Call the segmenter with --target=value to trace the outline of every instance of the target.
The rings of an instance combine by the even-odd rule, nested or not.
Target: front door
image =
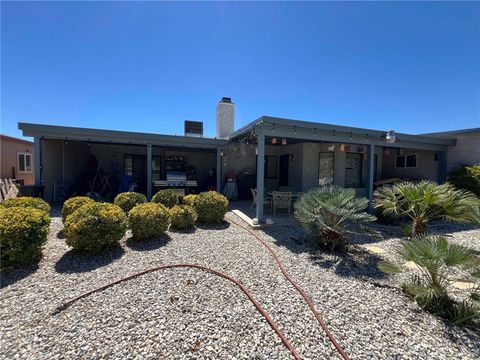
[[[360,188],[362,184],[362,170],[363,154],[359,153],[346,153],[345,172],[345,188]]]
[[[289,168],[289,157],[288,153],[280,156],[279,163],[279,186],[288,186]]]

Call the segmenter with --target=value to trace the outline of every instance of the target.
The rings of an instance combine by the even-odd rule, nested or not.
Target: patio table
[[[302,192],[291,192],[292,196],[292,198],[297,198],[301,197],[304,193]],[[266,194],[271,197],[273,196],[273,191],[268,191]]]

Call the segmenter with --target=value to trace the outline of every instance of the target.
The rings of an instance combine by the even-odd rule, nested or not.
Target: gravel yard
[[[58,305],[85,292],[145,269],[164,264],[189,263],[204,265],[227,273],[244,284],[254,295],[305,359],[339,358],[306,305],[283,276],[271,256],[253,236],[233,224],[200,227],[191,232],[170,232],[167,238],[137,243],[125,237],[122,247],[107,254],[83,257],[71,252],[59,233],[62,226],[58,212],[52,219],[51,232],[38,268],[11,271],[2,275],[2,290],[0,316],[1,358],[62,358],[227,359],[287,359],[291,356],[278,337],[244,294],[232,284],[211,274],[192,269],[172,269],[145,275],[81,300],[59,314],[52,315]],[[354,359],[478,359],[480,355],[480,337],[473,331],[453,327],[422,311],[401,293],[393,279],[376,270],[376,263],[384,257],[388,257],[400,234],[395,228],[379,227],[387,239],[373,244],[387,252],[377,254],[367,251],[365,240],[358,239],[347,255],[328,254],[317,250],[308,242],[300,229],[292,226],[268,228],[257,232],[273,246],[290,274],[308,293],[336,338]],[[480,229],[438,224],[433,229],[447,232],[454,241],[480,248]],[[232,213],[226,216],[240,222]]]

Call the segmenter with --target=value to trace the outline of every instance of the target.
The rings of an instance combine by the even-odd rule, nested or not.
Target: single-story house
[[[92,190],[117,192],[119,177],[132,177],[140,190],[149,198],[160,188],[174,188],[183,193],[190,193],[213,187],[221,191],[227,178],[236,178],[239,195],[248,195],[254,186],[260,199],[268,191],[284,186],[301,193],[321,184],[332,184],[355,189],[358,195],[372,199],[374,184],[391,179],[429,179],[439,182],[445,181],[448,169],[458,164],[480,163],[479,145],[480,128],[452,132],[416,135],[398,133],[392,130],[375,130],[267,116],[263,116],[239,129],[234,130],[234,105],[230,98],[222,98],[217,106],[217,136],[213,138],[203,137],[203,123],[186,121],[183,136],[81,128],[24,123],[18,123],[23,135],[34,137],[35,153],[35,183],[44,187],[44,198],[52,203],[63,200],[66,184],[78,183],[87,182]],[[259,201],[256,210],[257,220],[263,221],[263,206]]]
[[[33,185],[34,181],[34,157],[33,150],[34,146],[33,142],[4,135],[0,135],[0,178],[3,179],[7,178],[13,180],[18,183],[26,185]]]

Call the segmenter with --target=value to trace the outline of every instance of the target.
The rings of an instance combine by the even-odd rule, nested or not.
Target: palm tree
[[[474,250],[457,244],[450,244],[443,235],[431,235],[420,237],[415,237],[408,241],[403,241],[397,252],[397,256],[402,261],[390,262],[381,262],[378,267],[385,273],[401,273],[407,271],[414,271],[409,280],[401,285],[405,293],[415,299],[422,308],[437,315],[448,318],[457,324],[480,321],[480,285],[478,281],[480,277],[480,259]],[[469,282],[473,285],[466,298],[460,301],[451,297],[452,285],[458,281]],[[416,266],[409,270],[405,265],[409,262],[413,262]]]
[[[346,189],[336,186],[323,186],[318,188],[312,189],[301,197],[294,205],[295,211],[295,217],[300,223],[314,238],[322,246],[327,247],[333,250],[345,250],[346,236],[351,234],[366,233],[378,237],[378,233],[368,228],[363,224],[377,220],[374,216],[369,214],[364,211],[368,205],[368,200],[365,198],[357,198],[354,189]]]
[[[439,185],[431,181],[424,180],[418,183],[409,182],[405,182],[388,187],[382,187],[375,191],[375,198],[374,207],[380,209],[385,215],[394,214],[402,218],[408,218],[412,221],[411,232],[411,236],[417,236],[426,233],[428,223],[434,220],[441,220],[452,221],[461,223],[480,222],[480,200],[472,193],[465,190],[460,190],[447,183]]]

